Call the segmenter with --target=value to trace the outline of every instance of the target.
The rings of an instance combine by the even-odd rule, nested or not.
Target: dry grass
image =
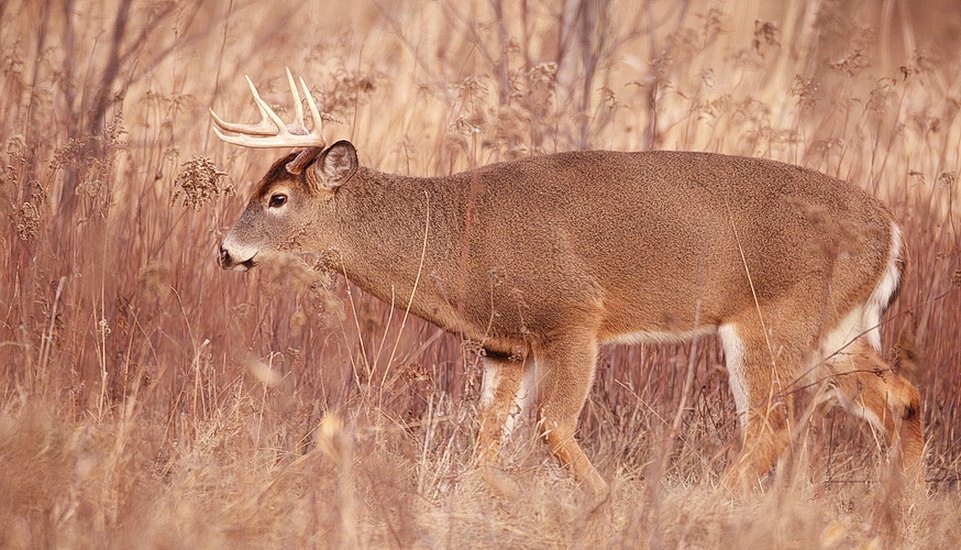
[[[336,2],[321,8],[298,2],[0,1],[2,172],[0,206],[9,212],[0,235],[0,547],[583,547],[866,547],[955,548],[961,538],[961,335],[961,196],[961,11],[957,0],[727,3],[610,1],[553,3]],[[611,506],[591,515],[584,495],[523,431],[504,456],[512,498],[494,495],[475,479],[470,460],[479,377],[476,355],[459,340],[417,320],[401,330],[399,314],[292,261],[240,275],[220,272],[213,253],[248,189],[278,153],[245,151],[219,144],[209,131],[208,106],[231,117],[254,116],[241,76],[250,73],[270,101],[284,102],[283,64],[313,81],[330,139],[351,138],[367,165],[401,173],[435,175],[520,155],[578,148],[689,149],[761,156],[801,164],[856,182],[887,202],[906,226],[912,269],[882,331],[889,346],[905,331],[914,334],[922,354],[921,388],[928,446],[929,495],[907,504],[896,499],[873,434],[840,414],[800,424],[798,442],[764,492],[736,500],[712,488],[736,445],[735,419],[716,343],[608,348],[581,424],[580,438],[615,491]]]

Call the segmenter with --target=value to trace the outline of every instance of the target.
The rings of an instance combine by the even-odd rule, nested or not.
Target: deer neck
[[[461,231],[458,216],[461,197],[458,189],[449,178],[420,178],[386,174],[362,167],[353,179],[337,192],[342,193],[335,208],[335,226],[339,267],[350,281],[383,300],[405,308],[416,291],[421,300],[437,296],[426,280],[438,277],[443,270],[442,261],[447,254],[442,247]]]

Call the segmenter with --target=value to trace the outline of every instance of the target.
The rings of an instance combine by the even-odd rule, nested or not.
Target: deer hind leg
[[[874,348],[860,338],[828,360],[833,375],[830,383],[834,394],[842,406],[850,413],[865,420],[884,435],[885,441],[908,480],[923,481],[923,441],[919,391],[912,383],[882,360]]]
[[[788,374],[796,371],[792,354],[783,353],[773,358],[762,329],[754,327],[747,323],[727,323],[720,326],[718,332],[724,348],[729,379],[741,427],[742,442],[740,451],[734,463],[726,469],[721,484],[732,489],[753,486],[768,472],[790,441],[794,402],[793,394],[783,391],[793,380],[793,376],[788,379]]]
[[[574,437],[578,420],[592,384],[597,357],[598,346],[596,338],[591,333],[577,336],[557,337],[536,351],[538,365],[541,369],[542,377],[539,383],[539,399],[538,420],[540,433],[554,455],[573,475],[576,479],[589,487],[600,502],[605,500],[609,493],[608,485],[598,473]]]

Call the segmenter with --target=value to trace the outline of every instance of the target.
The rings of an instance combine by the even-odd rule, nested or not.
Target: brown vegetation
[[[782,546],[954,548],[961,537],[961,407],[961,217],[958,206],[961,168],[961,10],[956,0],[926,2],[941,18],[901,1],[766,2],[763,7],[697,1],[449,2],[338,2],[324,8],[298,2],[1,1],[0,207],[9,212],[0,234],[0,546],[105,547],[330,546],[335,547]],[[523,155],[582,148],[699,150],[766,157],[814,168],[859,184],[889,205],[905,227],[911,268],[904,289],[885,319],[882,340],[891,351],[906,333],[916,342],[930,494],[897,500],[872,432],[842,415],[798,416],[796,442],[763,493],[735,500],[713,486],[734,454],[736,421],[717,342],[706,337],[691,344],[606,347],[578,437],[614,491],[610,506],[593,515],[569,478],[521,430],[505,459],[504,497],[476,481],[471,462],[479,373],[477,353],[463,343],[291,259],[240,276],[218,270],[215,248],[243,205],[231,190],[246,190],[278,154],[223,147],[209,131],[208,108],[255,117],[241,75],[256,75],[267,101],[285,101],[284,64],[318,84],[313,95],[329,118],[324,134],[356,143],[363,163],[392,173],[436,175]]]

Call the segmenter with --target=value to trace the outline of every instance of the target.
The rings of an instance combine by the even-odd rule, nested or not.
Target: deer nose
[[[229,252],[222,246],[221,246],[219,250],[219,261],[222,268],[225,269],[232,267],[233,263]]]

